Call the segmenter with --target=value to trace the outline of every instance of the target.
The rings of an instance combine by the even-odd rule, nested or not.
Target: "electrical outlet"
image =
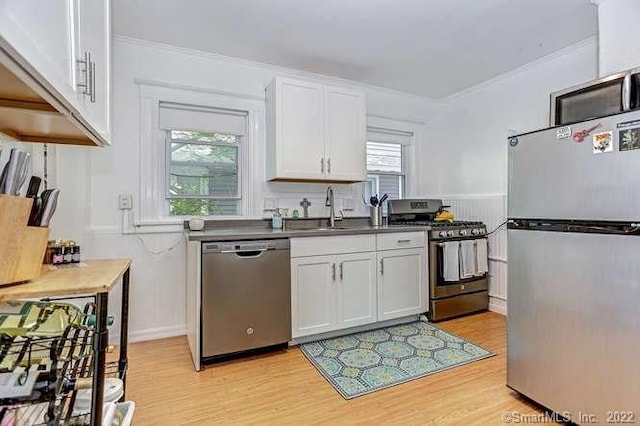
[[[265,198],[263,204],[263,210],[268,211],[276,210],[278,206],[278,199],[276,198]]]
[[[354,200],[351,198],[344,198],[343,201],[343,209],[346,210],[353,210],[354,208]]]
[[[132,203],[132,195],[130,194],[120,194],[119,197],[119,209],[122,210],[130,210],[133,208]]]

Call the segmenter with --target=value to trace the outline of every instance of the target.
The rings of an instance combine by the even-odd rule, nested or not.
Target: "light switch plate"
[[[277,209],[278,205],[278,199],[276,198],[265,198],[263,204],[263,210],[268,211]]]

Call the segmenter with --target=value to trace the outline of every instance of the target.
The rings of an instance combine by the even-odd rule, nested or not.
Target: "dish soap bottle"
[[[281,230],[283,227],[283,223],[282,216],[279,208],[278,210],[278,207],[272,217],[272,229],[277,230]]]

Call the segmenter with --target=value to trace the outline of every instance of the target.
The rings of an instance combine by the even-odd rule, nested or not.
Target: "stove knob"
[[[480,232],[480,230],[478,229],[472,229],[471,231],[472,235],[478,235]]]
[[[445,237],[447,236],[447,232],[445,231],[440,231],[439,234],[440,237]]]
[[[462,229],[464,230],[460,230],[459,232],[461,236],[466,236],[468,232],[469,231]]]
[[[480,229],[479,232],[482,236],[483,235],[486,233],[486,230],[484,229]]]
[[[453,230],[447,231],[447,236],[452,237],[456,234],[455,233]]]

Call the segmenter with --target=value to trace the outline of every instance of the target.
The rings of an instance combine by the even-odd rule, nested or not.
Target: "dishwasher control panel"
[[[216,253],[231,252],[254,251],[261,251],[272,250],[289,249],[289,239],[283,239],[260,240],[252,241],[233,241],[207,242],[203,243],[202,248],[203,253]]]

